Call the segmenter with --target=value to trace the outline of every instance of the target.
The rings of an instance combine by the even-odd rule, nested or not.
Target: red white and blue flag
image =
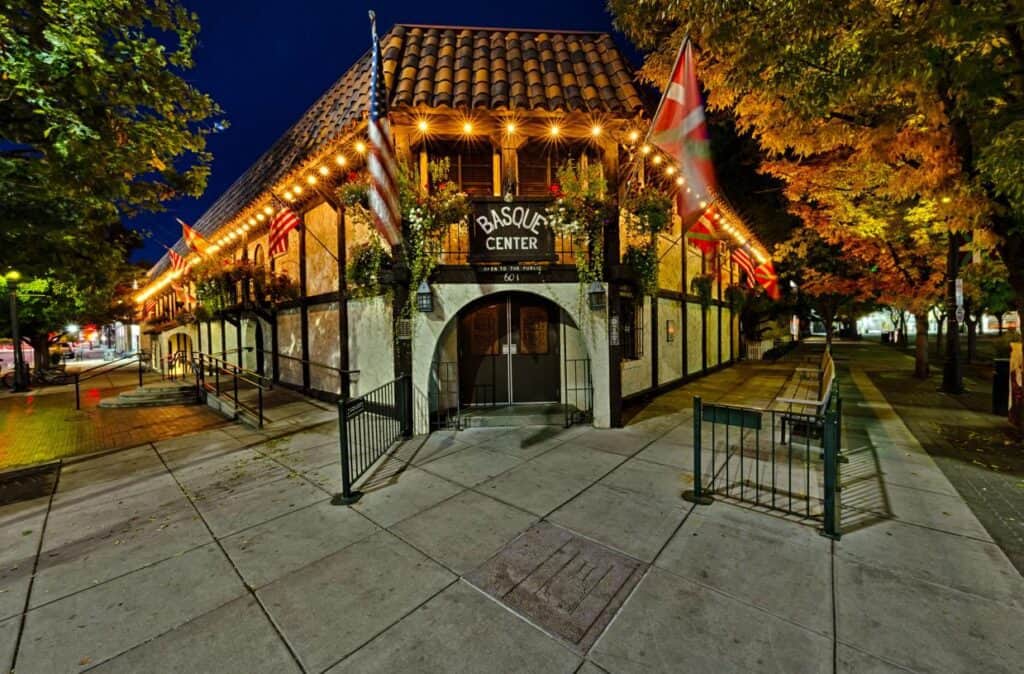
[[[649,134],[649,141],[665,153],[677,164],[686,186],[678,192],[679,211],[685,222],[702,213],[708,205],[714,202],[717,194],[717,187],[711,154],[708,127],[706,123],[702,98],[696,74],[696,65],[690,40],[686,39],[680,52],[658,109],[652,121]]]
[[[172,249],[168,248],[168,255],[172,271],[176,272],[185,270],[187,266],[185,258]]]
[[[289,247],[288,241],[290,232],[298,228],[301,223],[301,219],[290,207],[284,206],[279,210],[270,223],[269,232],[269,256],[274,257],[286,253]]]
[[[752,258],[745,248],[737,248],[732,251],[732,261],[736,264],[745,272],[746,282],[750,288],[755,286],[755,266]]]
[[[400,211],[398,193],[398,168],[388,116],[388,94],[384,77],[382,57],[376,28],[375,13],[370,11],[372,42],[372,63],[369,118],[368,123],[369,154],[367,162],[370,177],[369,202],[377,230],[392,247],[400,244],[402,240]]]

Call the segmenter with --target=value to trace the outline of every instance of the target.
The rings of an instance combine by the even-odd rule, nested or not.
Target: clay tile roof
[[[382,40],[382,54],[392,107],[443,107],[479,109],[598,113],[630,118],[645,108],[634,79],[634,73],[607,33],[397,25]],[[204,236],[213,233],[306,160],[347,136],[362,123],[367,106],[371,58],[368,51],[321,96],[193,225]],[[168,267],[166,255],[150,272],[156,275]],[[182,241],[174,247],[181,253],[187,252]]]

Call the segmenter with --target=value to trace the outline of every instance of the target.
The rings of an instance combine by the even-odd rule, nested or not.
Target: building
[[[740,352],[738,322],[729,300],[742,278],[724,243],[689,231],[671,210],[673,191],[687,188],[672,165],[642,142],[651,108],[636,86],[633,72],[608,34],[398,25],[382,38],[382,51],[396,151],[402,164],[405,193],[424,201],[415,222],[405,217],[405,247],[384,246],[363,206],[371,53],[360,58],[193,226],[209,241],[208,255],[191,254],[189,271],[173,270],[167,256],[158,263],[136,298],[155,367],[170,367],[175,353],[209,353],[311,395],[335,399],[346,386],[357,397],[404,374],[412,375],[416,431],[458,423],[468,415],[519,405],[559,410],[567,422],[588,421],[600,427],[621,425],[623,402],[672,387],[731,363]],[[304,226],[290,233],[287,252],[273,257],[268,252],[268,223],[285,205],[300,215]],[[706,213],[740,241],[755,241],[736,215],[722,207]],[[649,217],[641,193],[668,210],[664,219]],[[559,204],[584,205],[560,216]],[[175,250],[186,257],[191,252],[181,241]]]

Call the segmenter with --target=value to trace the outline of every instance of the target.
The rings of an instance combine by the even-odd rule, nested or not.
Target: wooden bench
[[[828,348],[821,357],[818,368],[798,367],[769,407],[780,411],[782,441],[785,442],[787,424],[791,429],[798,424],[808,427],[807,432],[823,427],[824,418],[834,395],[835,365]]]

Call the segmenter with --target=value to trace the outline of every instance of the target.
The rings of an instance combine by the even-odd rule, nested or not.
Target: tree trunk
[[[33,368],[37,370],[47,369],[50,365],[49,354],[49,340],[46,334],[40,335],[31,335],[30,342],[34,351]]]
[[[919,314],[915,314],[916,336],[915,347],[915,377],[922,379],[926,379],[929,375],[928,344],[928,316],[926,312]]]
[[[941,357],[942,353],[943,329],[943,325],[944,315],[940,314],[937,314],[937,322],[936,345],[936,353],[937,357]]]
[[[900,313],[900,319],[897,344],[902,348],[906,348],[908,341],[906,316],[902,310]]]
[[[1000,313],[997,317],[997,332],[998,336],[1002,336],[1004,331],[1003,324],[1003,314]]]

